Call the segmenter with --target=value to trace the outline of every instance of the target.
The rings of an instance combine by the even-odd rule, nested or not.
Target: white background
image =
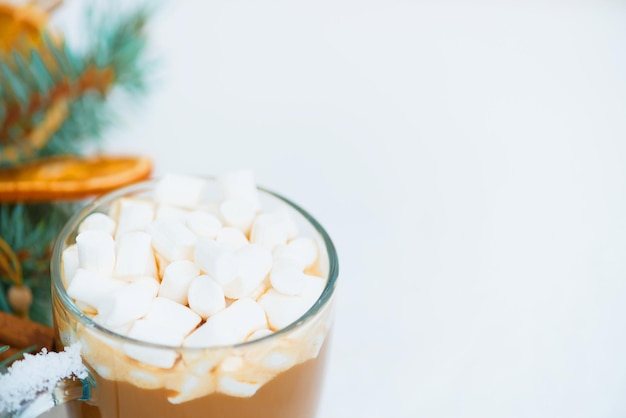
[[[340,290],[331,359],[320,414],[322,418],[418,417],[626,417],[626,6],[625,2],[325,0],[221,0],[206,2],[188,0],[164,3],[151,28],[152,52],[161,59],[149,98],[138,105],[120,108],[126,125],[108,133],[105,150],[152,156],[156,173],[216,174],[232,168],[253,168],[259,183],[282,193],[308,209],[326,227],[336,243],[340,258]],[[79,30],[74,2],[67,0],[57,19],[71,32]]]

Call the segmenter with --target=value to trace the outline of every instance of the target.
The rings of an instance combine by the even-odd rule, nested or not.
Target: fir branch
[[[0,169],[41,157],[59,154],[80,154],[86,141],[98,141],[116,116],[115,109],[108,99],[113,90],[118,90],[131,97],[147,90],[146,73],[150,67],[145,60],[146,41],[145,26],[153,10],[143,7],[123,16],[91,12],[87,21],[86,33],[95,37],[83,52],[74,51],[69,44],[44,31],[36,42],[22,38],[11,43],[13,49],[7,52],[0,48]],[[17,255],[22,266],[24,284],[33,290],[34,302],[29,313],[32,320],[48,325],[52,324],[51,313],[49,264],[50,251],[53,241],[75,207],[73,204],[43,203],[39,204],[0,204],[0,234]],[[0,310],[11,312],[5,296],[11,283],[7,274],[0,269]]]
[[[150,11],[144,7],[128,15],[115,19],[99,15],[97,25],[88,29],[96,34],[92,44],[84,54],[73,53],[65,41],[56,41],[46,32],[42,32],[42,41],[26,50],[14,49],[8,53],[0,52],[0,168],[13,165],[39,157],[64,153],[78,154],[87,140],[98,140],[112,119],[113,112],[106,100],[113,89],[118,88],[132,95],[144,92],[146,88],[146,66],[143,57],[146,47],[145,28]],[[68,112],[60,112],[58,105],[67,103]],[[39,129],[45,123],[45,129]]]
[[[0,229],[3,239],[9,244],[20,260],[23,274],[23,283],[33,291],[34,301],[29,313],[30,318],[34,321],[48,325],[52,325],[50,294],[50,276],[49,263],[52,245],[56,237],[72,212],[76,209],[76,204],[64,203],[40,203],[38,204],[8,204],[0,205]],[[5,292],[12,284],[8,274],[0,269],[0,310],[12,313],[5,299]]]

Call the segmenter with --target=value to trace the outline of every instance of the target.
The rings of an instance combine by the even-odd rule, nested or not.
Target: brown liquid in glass
[[[172,404],[167,399],[173,392],[164,389],[152,390],[138,388],[128,383],[107,380],[96,375],[98,407],[84,404],[82,409],[84,418],[139,418],[143,417],[160,418],[315,418],[320,393],[328,342],[327,340],[316,359],[309,360],[282,373],[264,385],[251,397],[244,398],[218,394],[213,394],[179,404]]]

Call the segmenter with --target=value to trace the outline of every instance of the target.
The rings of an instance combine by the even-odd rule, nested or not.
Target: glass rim
[[[264,187],[257,186],[258,190],[283,202],[303,216],[313,227],[323,240],[328,258],[328,272],[324,289],[313,305],[301,316],[297,320],[282,328],[266,336],[250,341],[226,345],[213,345],[198,347],[189,347],[169,345],[138,340],[116,332],[99,324],[80,310],[68,294],[62,278],[62,254],[68,237],[77,230],[79,224],[85,217],[99,208],[121,197],[144,190],[158,183],[159,178],[152,178],[111,191],[94,199],[73,213],[62,228],[54,241],[50,264],[52,288],[68,313],[85,326],[122,342],[146,347],[173,350],[185,352],[215,351],[227,349],[242,349],[273,340],[301,327],[311,320],[330,302],[336,287],[339,268],[337,252],[331,238],[319,222],[300,206],[283,196]],[[215,181],[216,177],[202,176],[204,180]]]

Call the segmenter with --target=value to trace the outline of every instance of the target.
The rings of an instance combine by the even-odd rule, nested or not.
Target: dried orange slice
[[[35,44],[41,42],[41,34],[48,20],[48,15],[46,10],[33,3],[22,4],[0,3],[0,49],[9,50],[10,46],[22,37],[29,42]]]
[[[148,178],[152,170],[152,163],[150,159],[144,157],[122,156],[104,156],[88,157],[66,156],[54,156],[33,161],[22,165],[0,170],[0,202],[22,202],[68,200],[82,198],[103,193]]]

